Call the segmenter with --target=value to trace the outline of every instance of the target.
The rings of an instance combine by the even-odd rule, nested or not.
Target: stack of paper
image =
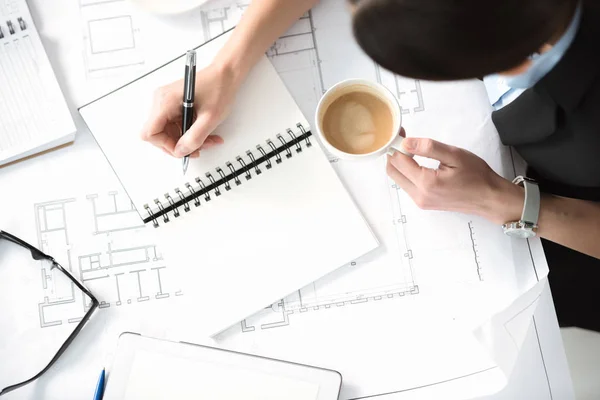
[[[0,153],[0,165],[6,164],[21,158],[47,150],[74,140],[76,129],[35,27],[25,0],[9,0],[0,2],[0,89]]]

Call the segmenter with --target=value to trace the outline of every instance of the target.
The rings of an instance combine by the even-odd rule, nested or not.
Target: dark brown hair
[[[385,68],[403,76],[431,80],[452,80],[474,78],[510,69],[518,65],[552,38],[562,26],[567,26],[578,0],[349,0],[354,7],[353,30],[355,38],[364,51],[376,62]]]

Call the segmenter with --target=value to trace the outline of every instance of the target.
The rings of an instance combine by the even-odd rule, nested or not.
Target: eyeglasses
[[[33,259],[37,261],[48,261],[51,265],[51,270],[55,269],[61,272],[67,279],[87,296],[90,298],[90,306],[83,317],[58,350],[47,365],[39,372],[29,379],[6,387],[0,391],[0,396],[4,395],[8,393],[24,386],[34,381],[50,369],[55,362],[56,362],[78,335],[99,305],[98,299],[85,287],[68,271],[64,268],[52,257],[46,254],[40,250],[24,241],[6,232],[0,230],[0,240],[6,240],[15,244],[21,246],[30,252]]]

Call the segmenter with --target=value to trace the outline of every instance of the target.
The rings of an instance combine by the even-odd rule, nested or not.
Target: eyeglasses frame
[[[6,387],[0,391],[0,397],[26,385],[34,381],[47,372],[66,350],[74,340],[99,306],[99,302],[95,296],[76,278],[68,271],[63,267],[52,257],[46,254],[37,248],[7,232],[0,230],[0,240],[4,239],[21,246],[30,251],[33,259],[37,261],[47,260],[52,264],[51,269],[56,268],[68,277],[73,284],[91,299],[91,305],[87,312],[51,360],[41,371],[31,378],[19,383]]]

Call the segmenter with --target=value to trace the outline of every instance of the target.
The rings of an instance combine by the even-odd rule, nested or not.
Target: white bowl
[[[153,13],[160,14],[176,14],[186,12],[202,5],[211,0],[128,0],[137,5],[141,8]]]

